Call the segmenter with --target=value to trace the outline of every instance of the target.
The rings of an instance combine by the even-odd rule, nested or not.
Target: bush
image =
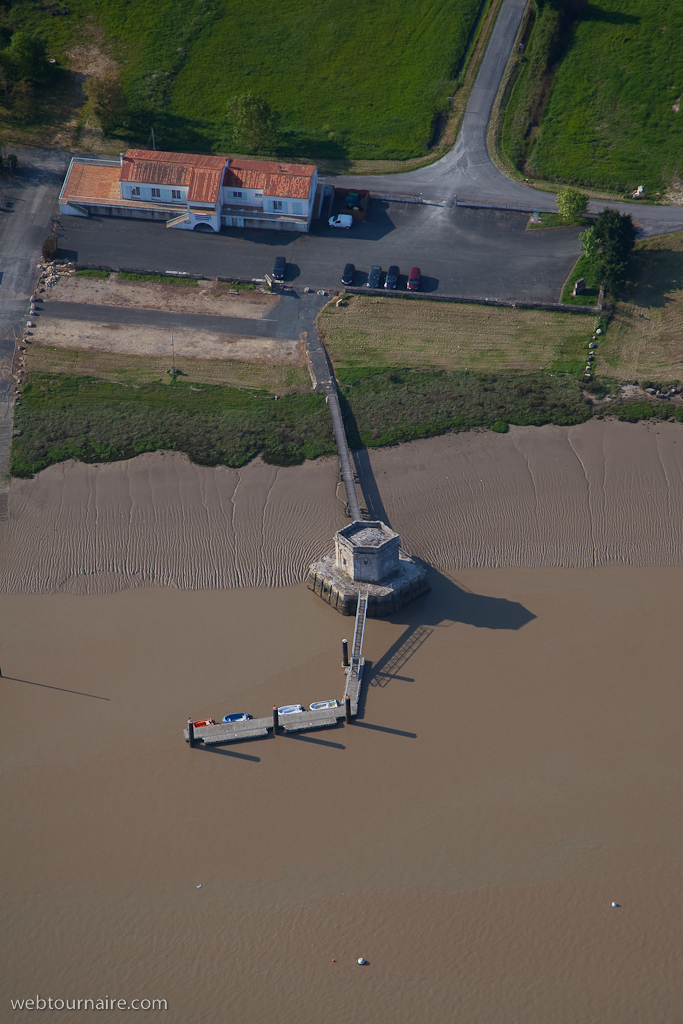
[[[588,197],[582,193],[568,186],[563,186],[558,189],[557,194],[557,203],[559,211],[565,221],[573,221],[578,220],[585,215],[588,207]]]
[[[44,241],[42,245],[42,258],[47,261],[55,259],[58,253],[58,247],[57,238],[54,236],[48,236]]]
[[[625,405],[617,410],[617,418],[621,421],[633,423],[638,422],[641,420],[650,418],[656,414],[659,410],[646,402],[639,402]]]

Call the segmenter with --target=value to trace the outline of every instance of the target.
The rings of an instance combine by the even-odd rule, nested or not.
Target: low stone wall
[[[375,618],[387,617],[430,590],[425,569],[401,551],[401,570],[394,579],[382,585],[359,584],[350,579],[344,578],[336,567],[334,555],[329,555],[310,566],[306,585],[323,600],[343,615],[355,615],[357,606],[357,596],[360,588],[368,591],[368,617]]]

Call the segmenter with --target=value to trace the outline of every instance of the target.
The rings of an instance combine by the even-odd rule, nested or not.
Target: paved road
[[[38,309],[38,315],[64,320],[97,322],[163,328],[169,330],[182,329],[251,337],[277,338],[298,340],[303,332],[311,333],[314,329],[315,318],[327,299],[316,295],[299,294],[292,289],[287,289],[275,307],[268,311],[270,316],[262,318],[245,318],[173,312],[151,309],[63,302],[46,300]]]
[[[451,204],[454,197],[528,207],[553,205],[555,198],[551,193],[541,192],[509,179],[495,166],[488,155],[486,137],[489,118],[526,5],[526,0],[504,0],[503,4],[468,102],[461,130],[454,148],[440,160],[427,167],[402,174],[360,177],[344,176],[334,179],[334,183],[348,187],[363,187],[379,192],[419,195]],[[588,207],[595,213],[608,205],[632,214],[642,226],[645,236],[683,229],[683,208],[629,204],[595,200]]]
[[[44,303],[43,312],[45,316],[62,320],[85,321],[164,328],[169,330],[180,329],[203,331],[211,333],[259,337],[273,337],[278,323],[277,316],[266,319],[227,317],[212,315],[178,313],[152,309],[134,308],[53,301]]]
[[[0,209],[0,474],[7,473],[13,416],[11,369],[16,334],[25,319],[42,243],[51,228],[52,216],[57,213],[55,204],[69,159],[64,153],[47,150],[9,150],[17,153],[19,158],[19,172],[2,185],[3,202]],[[6,496],[0,492],[0,516],[4,515]]]
[[[424,275],[423,290],[470,297],[555,302],[579,252],[578,228],[552,231],[525,231],[527,218],[521,214],[377,202],[372,203],[368,220],[347,233],[319,225],[308,235],[226,228],[219,236],[168,229],[160,223],[111,219],[62,217],[59,244],[73,261],[119,269],[158,271],[175,270],[212,277],[256,278],[271,270],[276,255],[284,255],[288,262],[287,281],[301,291],[304,287],[341,289],[341,272],[345,262],[353,262],[358,270],[354,284],[364,285],[371,265],[397,263],[405,275],[412,265],[420,266]]]

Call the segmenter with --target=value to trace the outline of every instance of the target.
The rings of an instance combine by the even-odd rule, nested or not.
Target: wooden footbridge
[[[184,738],[192,747],[200,741],[209,746],[267,737],[271,730],[274,735],[307,731],[335,726],[344,718],[349,722],[357,714],[361,693],[364,666],[363,645],[368,603],[368,592],[359,590],[354,632],[349,664],[344,666],[346,673],[346,682],[343,706],[279,716],[277,707],[273,707],[272,716],[236,722],[194,727],[190,720],[184,732]]]

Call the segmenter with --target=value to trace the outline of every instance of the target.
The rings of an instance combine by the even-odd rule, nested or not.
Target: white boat
[[[310,711],[316,711],[336,708],[339,706],[336,699],[332,699],[330,700],[318,701],[311,704],[310,707]]]
[[[304,709],[301,704],[291,704],[293,705],[288,705],[278,708],[278,715],[284,715],[289,714],[302,713]]]

